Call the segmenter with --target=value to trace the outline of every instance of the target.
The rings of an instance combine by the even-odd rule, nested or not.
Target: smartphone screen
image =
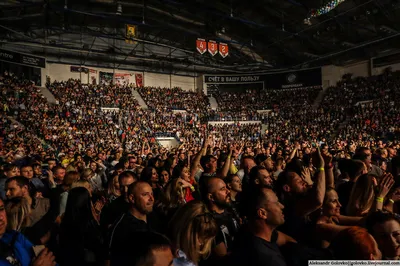
[[[43,251],[44,248],[45,250],[45,246],[43,245],[35,245],[37,246],[33,246],[32,248],[34,252],[36,257],[40,255],[39,254]]]

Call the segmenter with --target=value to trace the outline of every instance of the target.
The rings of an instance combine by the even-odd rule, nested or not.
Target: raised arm
[[[221,178],[226,178],[228,174],[231,167],[233,161],[232,156],[234,147],[229,147],[229,153],[223,167],[221,171]]]
[[[206,136],[206,137],[204,140],[203,146],[202,146],[201,150],[197,153],[192,162],[191,167],[191,176],[193,176],[194,177],[197,171],[198,167],[198,166],[200,163],[201,157],[205,156],[206,154],[207,148],[210,141],[210,138]]]
[[[369,213],[371,213],[383,209],[385,198],[389,192],[395,181],[394,180],[393,176],[391,174],[387,174],[382,177],[377,190],[376,197],[369,211]]]
[[[334,177],[332,162],[332,155],[327,152],[326,152],[322,154],[322,156],[324,160],[325,170],[326,184],[326,188],[335,188]]]
[[[325,195],[326,189],[324,161],[320,152],[319,147],[316,152],[313,153],[312,157],[312,161],[317,170],[315,174],[313,186],[306,197],[302,200],[297,201],[296,207],[296,211],[297,215],[302,217],[311,213],[316,210],[322,206]]]

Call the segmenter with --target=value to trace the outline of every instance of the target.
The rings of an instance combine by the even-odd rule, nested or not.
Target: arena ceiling
[[[52,62],[88,65],[188,75],[195,75],[199,73],[238,73],[318,66],[326,64],[346,65],[374,57],[397,53],[400,46],[400,0],[347,0],[329,13],[310,20],[306,25],[303,20],[310,14],[311,9],[320,7],[328,1],[322,0],[131,0],[120,1],[112,0],[1,0],[0,5],[0,44],[2,48],[45,56]],[[201,55],[196,51],[195,42],[199,38],[229,43],[230,55],[224,59],[218,55],[213,57],[208,53]],[[134,44],[125,43],[125,24],[137,25],[137,35]]]

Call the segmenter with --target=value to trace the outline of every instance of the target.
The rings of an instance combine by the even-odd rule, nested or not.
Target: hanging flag
[[[137,87],[143,87],[143,75],[141,74],[135,74],[136,84]]]
[[[223,43],[219,43],[219,53],[224,59],[227,55],[228,57],[229,52],[229,48],[227,44]]]
[[[203,39],[197,39],[196,42],[196,47],[197,51],[201,54],[204,54],[207,50],[207,42]]]
[[[136,26],[134,25],[130,25],[126,24],[126,34],[125,39],[126,43],[135,44],[136,42],[132,39],[136,38]]]
[[[208,50],[211,55],[214,56],[218,53],[218,46],[216,42],[211,40],[209,41],[208,42]]]

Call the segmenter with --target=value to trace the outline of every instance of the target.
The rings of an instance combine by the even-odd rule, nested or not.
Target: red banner
[[[219,53],[224,59],[227,55],[228,57],[229,52],[229,48],[227,44],[223,43],[219,43]]]
[[[137,87],[143,87],[143,75],[141,74],[135,74],[136,84]]]
[[[218,44],[214,41],[210,40],[209,42],[208,40],[208,50],[211,55],[214,56],[218,53]]]
[[[204,54],[207,50],[207,42],[203,39],[197,39],[196,42],[196,47],[197,51],[201,54]]]

